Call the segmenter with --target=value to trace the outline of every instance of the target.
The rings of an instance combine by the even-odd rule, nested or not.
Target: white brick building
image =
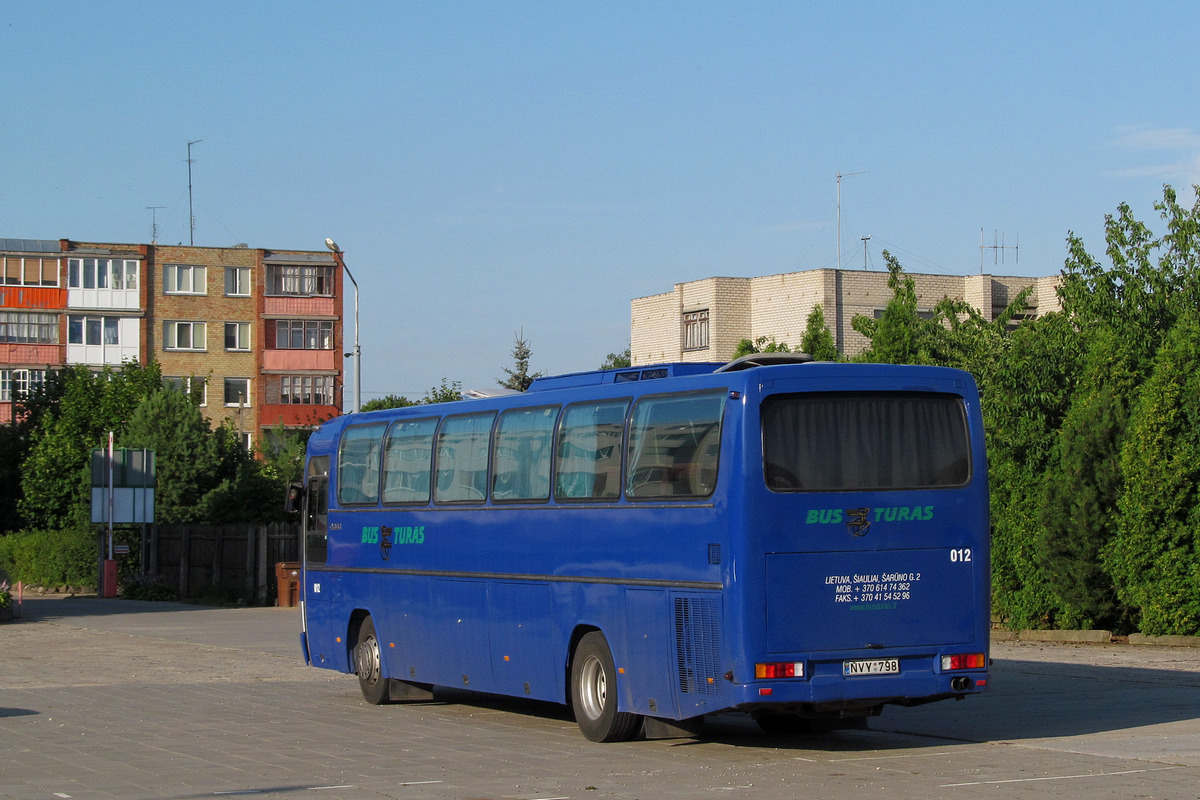
[[[676,284],[671,292],[634,299],[631,303],[631,356],[633,365],[680,361],[729,361],[741,340],[771,337],[798,350],[811,310],[822,304],[826,323],[841,354],[854,355],[866,348],[867,340],[850,326],[855,315],[875,316],[884,309],[894,293],[888,288],[888,272],[821,269],[751,278],[716,277]],[[931,311],[944,296],[966,301],[987,319],[994,319],[1023,288],[1033,286],[1025,315],[1034,316],[1061,309],[1056,291],[1061,276],[1033,277],[978,275],[961,276],[907,273],[915,282],[919,311]]]

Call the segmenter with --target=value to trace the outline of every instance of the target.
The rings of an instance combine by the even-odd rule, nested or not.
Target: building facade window
[[[68,320],[68,344],[98,345],[119,345],[119,317],[88,316],[69,315]]]
[[[200,265],[168,264],[164,266],[164,294],[206,294],[207,267]]]
[[[163,376],[163,383],[174,387],[196,399],[199,405],[207,406],[207,382],[205,378],[192,376]]]
[[[683,317],[684,350],[690,350],[705,349],[709,347],[709,313],[707,309],[685,313]]]
[[[250,350],[250,323],[242,322],[226,322],[224,327],[225,349],[231,351],[246,351]]]
[[[323,375],[285,375],[279,377],[278,381],[272,381],[268,386],[268,402],[283,404],[325,405],[334,405],[335,376]]]
[[[0,373],[0,402],[12,402],[22,399],[35,389],[44,384],[46,371],[38,369],[2,369]]]
[[[248,296],[252,293],[251,270],[247,267],[225,267],[225,295],[230,296]]]
[[[335,266],[331,265],[268,265],[266,273],[267,280],[266,293],[272,295],[307,296],[332,296],[334,291]]]
[[[164,325],[164,334],[163,347],[167,350],[181,350],[202,351],[206,350],[206,323],[202,322],[178,321],[166,321]]]
[[[0,312],[0,342],[12,343],[57,344],[59,340],[59,323],[57,315],[38,313]]]
[[[56,258],[47,258],[23,256],[2,256],[0,260],[1,272],[4,284],[9,285],[58,287],[59,283],[60,260]]]
[[[272,321],[274,325],[274,336],[268,336],[268,344],[271,349],[290,349],[327,350],[333,348],[333,322],[329,320],[268,320],[268,331],[272,331]]]
[[[139,261],[130,259],[79,258],[70,258],[68,262],[68,289],[92,289],[137,290],[139,281]]]
[[[224,404],[227,406],[251,406],[250,387],[250,379],[246,378],[224,378]]]

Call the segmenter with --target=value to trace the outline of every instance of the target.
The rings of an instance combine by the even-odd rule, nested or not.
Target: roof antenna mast
[[[191,156],[191,149],[193,145],[203,140],[194,140],[187,143],[188,156],[187,160],[188,166],[188,181],[189,203],[189,220],[190,234],[189,241],[190,245],[194,246],[194,240],[195,220],[192,203],[192,166],[193,160]]]
[[[860,171],[846,174],[836,172],[837,200],[837,259],[838,269],[840,270],[842,266],[841,243],[841,213],[840,190],[841,182],[843,177],[850,177],[856,175],[865,174],[870,171]]]
[[[993,246],[984,246],[984,232],[981,227],[980,240],[980,274],[984,274],[984,250],[993,250],[994,266],[1004,262],[1004,250],[1012,249],[1016,258],[1016,263],[1019,263],[1019,233],[1014,246],[1005,246],[1004,234],[994,230]]]
[[[163,206],[150,206],[145,208],[152,211],[152,245],[157,243],[158,230],[156,220],[156,211],[167,207]]]

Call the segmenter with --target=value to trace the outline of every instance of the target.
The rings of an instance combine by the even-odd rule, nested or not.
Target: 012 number
[[[972,562],[972,552],[970,548],[963,548],[959,549],[950,549],[950,561],[953,563],[968,562]]]

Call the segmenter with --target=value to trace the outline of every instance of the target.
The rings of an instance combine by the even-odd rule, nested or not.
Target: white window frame
[[[709,347],[710,317],[708,308],[684,313],[683,318],[683,350],[686,351],[707,349]]]
[[[199,405],[203,407],[207,406],[207,396],[208,380],[202,377],[188,376],[163,376],[164,383],[168,382],[188,394],[192,392],[194,385],[198,383],[200,395],[200,401]]]
[[[224,342],[225,350],[231,352],[247,352],[251,350],[251,323],[247,322],[224,322]],[[230,335],[231,329],[234,333],[234,346],[230,347]]]
[[[207,294],[207,267],[203,265],[177,264],[165,264],[164,269],[164,277],[163,286],[164,294],[174,294],[203,295]]]
[[[0,370],[0,402],[15,402],[18,398],[27,395],[33,388],[44,385],[46,370],[21,368],[19,369],[6,369]]]
[[[252,275],[250,267],[225,267],[225,296],[250,296],[252,292]]]
[[[68,344],[94,346],[117,346],[121,345],[120,336],[120,318],[113,316],[85,315],[68,315]],[[98,340],[90,336],[94,325]],[[77,330],[80,336],[74,336]]]
[[[202,352],[207,350],[206,333],[206,323],[194,321],[164,321],[163,349],[171,351],[183,351]],[[189,331],[191,346],[185,347],[178,346],[179,338],[179,331],[185,326]],[[201,346],[194,346],[198,338]]]
[[[235,408],[252,406],[251,383],[251,378],[229,377],[225,377],[223,381],[223,398],[225,406]],[[229,402],[229,395],[231,382],[244,382],[245,386],[245,398],[243,402]]]
[[[0,283],[7,285],[15,285],[33,287],[58,287],[61,282],[61,260],[57,257],[52,258],[36,256],[26,256],[9,255],[0,257]],[[45,280],[46,275],[51,267],[54,273],[54,279],[52,283]],[[37,273],[33,280],[28,280],[30,269]],[[13,279],[9,279],[9,271],[14,272]]]

